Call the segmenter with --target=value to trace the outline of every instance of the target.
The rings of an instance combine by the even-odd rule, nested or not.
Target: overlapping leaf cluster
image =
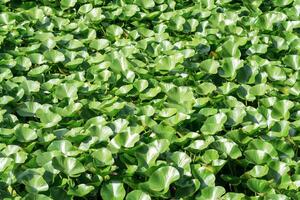
[[[300,91],[300,37],[300,0],[93,0],[1,0],[0,7],[0,192],[1,199],[49,200],[88,199],[119,200],[182,199],[212,200],[217,199],[300,199],[300,163],[299,159],[300,127],[299,95]]]

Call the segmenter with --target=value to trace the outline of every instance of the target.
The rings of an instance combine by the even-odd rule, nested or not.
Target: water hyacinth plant
[[[190,200],[300,200],[300,100],[300,0],[0,0],[0,200],[150,200],[167,199]]]

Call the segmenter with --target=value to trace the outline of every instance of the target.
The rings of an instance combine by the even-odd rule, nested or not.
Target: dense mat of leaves
[[[268,199],[273,200],[300,199],[300,157],[298,148],[300,143],[300,73],[300,0],[93,0],[0,0],[0,199],[51,200],[85,199],[124,200],[177,199],[216,200]]]

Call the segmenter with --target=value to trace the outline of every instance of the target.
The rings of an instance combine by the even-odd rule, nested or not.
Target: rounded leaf
[[[45,54],[43,54],[46,60],[50,62],[51,63],[55,63],[62,62],[66,59],[65,58],[64,54],[56,50],[50,50],[45,52],[43,53]]]
[[[131,192],[127,194],[126,199],[127,200],[151,200],[151,197],[147,194],[140,190],[135,190],[131,191]]]
[[[112,182],[105,183],[102,185],[100,193],[103,200],[123,200],[125,198],[126,192],[124,188],[123,183],[116,181],[110,181]]]

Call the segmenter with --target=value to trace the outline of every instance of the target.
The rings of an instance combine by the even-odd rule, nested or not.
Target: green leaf
[[[4,157],[1,157],[0,160],[0,172],[3,172],[6,168],[10,166],[13,161],[13,159]]]
[[[225,193],[225,189],[223,187],[219,186],[213,186],[211,187],[207,187],[201,190],[201,193],[198,194],[195,199],[200,200],[209,200],[218,199]]]
[[[256,164],[260,164],[269,163],[267,162],[271,161],[271,157],[268,153],[263,150],[248,150],[244,152],[245,156],[249,161],[254,163]]]
[[[83,197],[90,193],[90,192],[94,190],[94,188],[95,187],[84,184],[80,184],[78,185],[74,188],[69,189],[67,194],[70,195],[74,196]]]
[[[190,158],[186,153],[178,151],[176,152],[175,152],[168,156],[168,160],[169,160],[174,163],[177,167],[182,169],[185,172],[183,173],[189,175],[191,170],[190,169],[191,158]]]
[[[44,126],[46,128],[52,127],[56,125],[62,120],[61,116],[52,112],[48,110],[40,109],[39,108],[36,112],[36,115],[40,120],[42,124],[42,126]]]
[[[85,14],[92,10],[93,6],[92,4],[85,4],[81,6],[80,7],[78,10],[79,13],[81,14]]]
[[[241,56],[241,52],[240,52],[238,47],[238,43],[231,40],[226,41],[223,45],[222,45],[220,49],[220,53],[221,53],[223,57],[232,57],[239,58]],[[217,50],[218,52],[218,49]]]
[[[137,0],[136,3],[140,6],[141,6],[146,9],[147,9],[151,8],[155,6],[155,2],[152,0]]]
[[[153,172],[150,177],[149,180],[141,185],[142,187],[145,186],[151,190],[152,191],[158,192],[162,192],[164,193],[168,191],[169,189],[170,184],[174,182],[179,179],[180,175],[177,169],[173,167],[169,166],[163,166],[165,167],[161,167]]]
[[[270,199],[279,200],[285,200],[289,199],[286,195],[282,194],[267,194],[265,197],[265,199],[269,199],[272,200]]]
[[[86,16],[87,18],[88,19],[93,22],[98,22],[105,18],[103,14],[102,16],[102,9],[99,7],[95,7],[97,8],[93,8],[90,12],[88,12]]]
[[[243,122],[244,118],[246,115],[246,113],[244,109],[242,108],[238,108],[238,107],[231,110],[227,113],[227,117],[228,119],[226,123],[227,124],[232,125],[230,126],[235,126]]]
[[[135,143],[139,141],[139,134],[135,133],[127,132],[118,133],[111,141],[109,146],[111,150],[116,150],[121,148],[122,147],[129,148],[133,147]]]
[[[293,2],[292,0],[274,0],[272,3],[276,6],[285,6]]]
[[[1,97],[0,98],[0,105],[5,105],[14,100],[14,98],[10,96],[3,96]]]
[[[216,74],[218,73],[218,69],[220,66],[219,62],[215,60],[211,59],[207,59],[207,60],[202,61],[199,66],[201,69],[210,74]]]
[[[48,197],[47,196],[42,194],[38,194],[30,193],[31,194],[27,194],[24,198],[24,200],[33,200],[31,199],[38,200],[53,200],[52,198]]]
[[[25,13],[29,19],[33,20],[37,20],[43,18],[44,16],[43,10],[35,7],[32,8],[27,10],[26,11]]]
[[[35,77],[38,76],[42,74],[49,69],[49,66],[47,65],[42,65],[42,66],[31,69],[28,73],[28,77],[29,76]]]
[[[133,88],[133,86],[131,85],[125,85],[117,89],[116,93],[114,94],[119,95],[121,96],[122,95],[128,94],[128,92],[130,92]]]
[[[281,81],[286,80],[286,75],[283,69],[279,67],[275,66],[266,66],[266,71],[268,75],[268,79],[269,77],[271,81]]]
[[[267,51],[268,45],[264,44],[255,44],[251,46],[247,51],[248,54],[265,54]]]
[[[105,166],[112,165],[114,162],[114,160],[111,153],[108,149],[104,148],[100,148],[102,149],[99,149],[93,152],[91,155],[95,160],[97,165],[101,166]]]
[[[176,63],[174,59],[173,59],[169,56],[166,56],[162,57],[158,59],[157,60],[155,66],[156,69],[160,71],[170,71],[174,69],[176,65]]]
[[[266,93],[267,87],[265,84],[258,84],[250,88],[249,92],[251,95],[258,96],[262,96]]]
[[[179,104],[183,104],[188,103],[193,101],[194,99],[193,91],[189,87],[185,87],[181,86],[183,87],[175,87],[171,89],[167,92],[167,95],[170,100],[175,102]]]
[[[220,151],[220,153],[225,153],[230,157],[233,159],[236,159],[242,156],[242,154],[237,144],[232,141],[231,140],[220,137],[214,142],[214,144],[216,149]]]
[[[62,8],[66,9],[72,7],[74,7],[77,1],[78,0],[61,0],[60,3]]]
[[[125,198],[126,192],[124,188],[123,184],[117,181],[113,181],[106,183],[103,185],[102,185],[100,193],[103,200],[123,200]]]
[[[141,79],[140,80],[136,80],[133,85],[138,91],[139,92],[141,92],[146,89],[149,85],[147,80]]]
[[[272,137],[284,137],[288,136],[290,130],[290,126],[288,121],[278,121],[280,122],[275,122],[275,123],[272,127],[270,131],[268,133],[269,136]]]
[[[56,50],[50,50],[45,52],[43,53],[45,54],[43,54],[46,60],[50,62],[51,63],[55,63],[62,62],[66,59],[65,58],[64,54]]]
[[[123,30],[120,26],[114,25],[109,25],[111,26],[107,27],[106,32],[107,36],[114,39],[118,38],[123,34]]]
[[[65,47],[70,50],[75,50],[79,48],[84,47],[84,46],[80,40],[72,39],[74,40],[71,40],[69,41],[67,46]]]
[[[243,66],[243,61],[237,58],[233,57],[227,57],[229,58],[224,58],[222,61],[221,67],[219,71],[219,75],[222,77],[227,78],[231,80],[235,78],[237,70]]]
[[[51,142],[48,147],[47,150],[50,151],[57,151],[64,154],[64,155],[69,156],[74,156],[78,154],[75,147],[73,147],[72,143],[67,140],[56,140],[52,142]]]
[[[17,69],[19,69],[23,71],[28,71],[30,68],[32,64],[30,59],[26,57],[18,57],[16,58],[16,62],[17,66],[16,64]]]
[[[53,161],[53,167],[60,171],[64,173],[68,176],[73,177],[79,176],[81,173],[85,172],[85,168],[84,167],[76,158],[66,157],[58,156],[60,157],[54,157],[52,163]]]
[[[40,88],[40,83],[36,81],[26,80],[28,79],[24,80],[21,84],[21,86],[24,90],[25,94],[29,95],[31,93],[39,92]]]
[[[150,167],[154,165],[156,160],[160,154],[161,153],[163,153],[168,150],[170,143],[167,139],[158,139],[160,140],[156,140],[151,143],[147,145],[140,146],[138,149],[140,150],[134,153],[138,161],[139,165],[143,166],[145,165]]]
[[[252,190],[254,192],[260,193],[264,193],[268,192],[271,188],[270,187],[270,183],[268,181],[254,178],[252,178],[247,181],[247,185],[251,191]]]
[[[89,47],[96,50],[100,50],[104,49],[109,46],[109,41],[105,39],[95,39],[91,41],[89,45]]]
[[[296,70],[299,70],[300,68],[300,59],[299,55],[288,55],[284,57],[283,60],[284,64]]]
[[[198,164],[194,165],[192,165],[192,171],[193,175],[201,182],[202,189],[204,187],[210,186],[214,186],[215,184],[215,180],[216,178],[212,171],[207,168],[202,166]]]
[[[63,83],[65,84],[60,84],[56,89],[54,93],[57,98],[60,99],[68,98],[71,99],[75,99],[73,100],[77,99],[77,87],[70,83]]]
[[[268,166],[255,165],[250,171],[249,171],[245,173],[253,177],[258,178],[262,177],[266,175],[267,175],[269,169]]]
[[[222,199],[227,200],[241,200],[245,198],[245,195],[243,193],[239,193],[229,192],[225,194],[222,198]]]
[[[127,200],[151,200],[151,197],[147,194],[140,190],[135,190],[131,191],[131,192],[127,194],[126,199]]]
[[[15,133],[16,135],[17,140],[21,142],[29,142],[35,140],[37,138],[37,134],[35,130],[29,128],[24,126],[19,126],[21,127],[17,128]]]
[[[12,14],[10,13],[8,13],[4,12],[0,14],[0,23],[1,25],[5,25],[13,23],[15,19],[14,18]]]
[[[175,193],[176,198],[185,197],[189,197],[193,196],[195,192],[199,189],[200,185],[200,182],[196,179],[190,179],[184,178],[186,179],[182,179],[182,180],[179,184],[179,180],[178,183],[178,187],[176,189],[176,195]]]
[[[227,119],[226,115],[223,113],[219,113],[215,115],[207,118],[202,126],[200,130],[203,134],[208,135],[213,135],[222,130],[223,126]]]
[[[280,118],[287,119],[288,119],[290,115],[289,111],[294,105],[295,104],[291,101],[287,100],[280,100],[282,101],[278,101],[273,105],[272,116],[273,117],[277,119],[282,119]]]
[[[208,151],[207,149],[201,157],[201,160],[205,163],[210,163],[214,160],[217,160],[219,157],[218,151],[217,151],[213,149],[209,149]]]
[[[33,54],[29,54],[28,56],[30,60],[33,64],[43,64],[45,62],[44,57],[44,55],[43,54],[35,53],[31,53]]]
[[[34,175],[28,180],[24,181],[25,186],[26,190],[30,193],[34,193],[39,192],[46,191],[50,188],[49,187],[47,183],[42,176],[38,175]]]

